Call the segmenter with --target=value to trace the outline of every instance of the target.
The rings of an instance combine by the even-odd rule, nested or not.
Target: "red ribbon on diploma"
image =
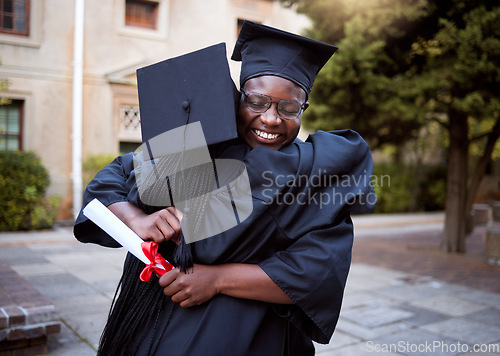
[[[140,275],[140,280],[147,283],[150,279],[153,272],[155,272],[159,276],[161,276],[175,267],[168,262],[157,252],[158,248],[158,244],[153,241],[146,241],[141,243],[141,248],[147,258],[151,261],[142,271]],[[156,265],[160,265],[164,268],[162,268]]]

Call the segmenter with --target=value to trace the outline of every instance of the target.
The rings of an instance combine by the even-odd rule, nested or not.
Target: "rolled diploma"
[[[95,197],[83,210],[83,214],[91,220],[125,248],[132,254],[147,265],[151,263],[142,250],[141,245],[143,241],[139,236],[124,223],[96,198]],[[157,266],[163,268],[163,267],[157,264]]]

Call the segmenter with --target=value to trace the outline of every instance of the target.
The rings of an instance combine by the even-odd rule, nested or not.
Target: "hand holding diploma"
[[[132,254],[146,264],[145,268],[142,272],[140,278],[144,281],[148,281],[153,271],[160,276],[175,268],[157,252],[158,246],[154,241],[144,241],[133,231],[97,199],[93,199],[83,210],[83,214],[91,220],[109,235],[124,247]]]

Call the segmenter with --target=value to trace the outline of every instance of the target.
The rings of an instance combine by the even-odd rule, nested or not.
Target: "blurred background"
[[[135,71],[141,67],[217,43],[226,42],[229,58],[243,20],[252,20],[337,45],[339,49],[319,74],[310,97],[311,107],[304,113],[302,138],[317,130],[354,129],[366,139],[373,151],[375,163],[373,181],[378,197],[377,213],[446,211],[442,247],[448,252],[465,252],[465,241],[480,213],[493,214],[494,202],[500,199],[499,93],[500,9],[496,1],[426,0],[295,0],[283,1],[261,0],[73,0],[0,0],[0,7],[0,164],[2,171],[0,177],[0,230],[30,229],[50,226],[56,221],[71,221],[79,206],[82,190],[95,173],[117,155],[135,150],[141,142],[139,109]],[[230,60],[233,79],[238,83],[239,65]],[[13,175],[15,184],[7,182],[7,177]]]
[[[483,0],[105,0],[0,0],[0,354],[17,354],[94,355],[122,269],[124,250],[77,243],[72,233],[73,217],[80,209],[83,189],[97,172],[119,154],[133,151],[141,144],[140,119],[136,74],[138,68],[225,41],[229,58],[243,20],[251,20],[337,45],[339,49],[318,75],[309,100],[311,104],[303,117],[300,139],[318,130],[354,129],[364,137],[374,153],[373,184],[379,201],[374,215],[354,216],[355,236],[351,268],[339,324],[330,345],[315,345],[318,355],[362,355],[404,341],[416,347],[436,343],[445,347],[444,355],[463,355],[471,353],[473,345],[481,345],[482,355],[499,355],[500,346],[500,147],[498,141],[500,134],[500,7],[497,1]],[[238,86],[239,64],[229,60],[232,77]],[[430,354],[399,349],[386,355]],[[457,350],[458,343],[470,348]]]

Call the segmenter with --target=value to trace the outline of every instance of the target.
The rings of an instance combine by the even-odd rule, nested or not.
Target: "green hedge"
[[[14,151],[0,151],[0,231],[32,230],[37,229],[50,228],[55,222],[57,215],[57,210],[59,203],[59,197],[55,197],[45,198],[45,193],[50,183],[49,174],[42,164],[40,159],[34,152]]]
[[[374,187],[377,194],[377,202],[376,213],[388,213],[411,212],[444,210],[446,197],[446,167],[443,165],[429,165],[417,167],[410,165],[394,163],[376,163],[374,166]]]
[[[116,158],[116,154],[100,154],[96,155],[91,155],[86,158],[82,165],[83,187],[85,188],[99,171],[102,169]]]

